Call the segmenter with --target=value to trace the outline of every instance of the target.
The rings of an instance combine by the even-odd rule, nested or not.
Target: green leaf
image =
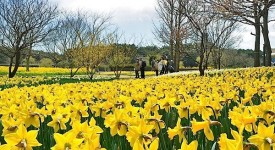
[[[216,141],[212,146],[211,150],[215,150],[217,143]]]

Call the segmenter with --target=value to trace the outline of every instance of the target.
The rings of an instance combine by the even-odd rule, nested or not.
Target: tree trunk
[[[170,40],[170,54],[172,59],[173,59],[175,55],[174,52],[174,44],[173,40]],[[175,61],[175,60],[174,59],[174,61]]]
[[[201,62],[199,64],[199,68],[200,76],[204,76],[204,68]]]
[[[74,74],[73,73],[73,67],[71,65],[70,70],[70,78],[73,78]]]
[[[89,79],[92,80],[93,80],[93,78],[94,74],[90,74]]]
[[[173,66],[176,72],[180,71],[179,70],[179,57],[180,45],[180,41],[181,43],[179,36],[179,32],[180,32],[178,28],[179,24],[176,23],[176,28],[177,30],[175,36],[176,34],[175,42],[174,55],[173,59],[174,61],[174,66]],[[169,61],[168,59],[167,61]]]
[[[13,62],[14,57],[11,57],[10,59],[9,70],[9,74],[10,74],[12,70]]]
[[[265,66],[271,66],[271,47],[269,37],[268,21],[268,9],[264,9],[263,18],[263,25],[262,32],[264,40],[265,50],[266,55],[265,62],[264,61]],[[265,2],[265,3],[269,3],[267,2],[269,1]]]
[[[175,61],[173,68],[174,66],[175,72],[179,72],[179,68],[180,58],[180,54],[178,50],[176,51],[175,52],[175,60],[174,63]]]
[[[204,76],[204,68],[203,64],[204,60],[204,51],[205,53],[204,46],[204,41],[202,37],[201,41],[200,50],[200,55],[199,68],[200,76]]]
[[[175,52],[174,48],[175,50],[174,45],[174,33],[175,35],[174,28],[174,6],[172,5],[173,3],[172,1],[171,5],[170,16],[170,23],[169,21],[170,25],[169,23],[170,33],[169,45],[170,47],[170,53],[172,60],[174,57],[175,53],[173,52]]]
[[[26,71],[29,72],[29,70],[30,66],[29,68],[30,63],[30,59],[31,55],[32,45],[30,45],[30,49],[28,51],[26,59]]]
[[[9,78],[13,78],[15,75],[19,67],[20,61],[21,53],[19,50],[16,52],[15,59],[15,65],[12,71],[13,58],[12,57],[10,61],[9,72]]]
[[[206,52],[206,57],[204,58],[205,60],[205,69],[208,69],[209,60],[209,56],[211,52],[208,52],[208,55],[207,52],[208,51],[210,51],[210,49],[207,49]]]
[[[254,57],[254,67],[259,67],[260,65],[260,25],[257,25],[256,23],[255,28],[256,33],[255,38],[255,42]]]
[[[175,36],[176,40],[176,46],[174,52],[175,50],[174,56],[175,54],[174,58],[175,58],[174,62],[175,62],[173,67],[175,72],[179,72],[179,67],[181,55],[183,48],[182,39],[183,39],[181,31],[182,27],[182,20],[184,16],[183,15],[182,9],[183,11],[183,9],[181,5],[179,5],[178,12],[176,12],[175,17],[175,24],[176,34],[175,32],[176,38]]]
[[[118,80],[120,78],[121,72],[120,70],[119,72],[119,66],[115,66],[115,76]]]
[[[266,47],[264,43],[263,46],[263,65],[266,66]]]
[[[260,19],[258,15],[258,4],[256,3],[254,3],[254,14],[255,18],[254,16],[255,24],[254,23],[255,31],[255,40],[254,55],[254,67],[259,67],[260,65],[260,29],[261,31]]]
[[[218,59],[219,59],[216,51],[214,51],[216,50],[212,51],[211,55],[212,54],[213,65],[216,70],[218,67]]]
[[[222,69],[221,68],[221,57],[218,57],[218,70]]]
[[[218,54],[218,70],[222,69],[221,68],[221,59],[222,55],[221,50],[219,47]]]

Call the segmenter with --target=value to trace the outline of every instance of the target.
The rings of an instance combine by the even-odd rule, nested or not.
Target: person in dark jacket
[[[141,72],[141,78],[143,78],[144,80],[145,76],[145,73],[146,61],[142,59],[140,70]]]

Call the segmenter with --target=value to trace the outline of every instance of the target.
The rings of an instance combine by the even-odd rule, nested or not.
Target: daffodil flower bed
[[[26,68],[24,67],[19,67],[17,73],[17,75],[22,76],[42,76],[40,75],[47,76],[65,75],[69,76],[70,74],[70,69],[68,68],[63,68],[45,67],[32,67],[31,66],[30,71],[26,71]],[[103,78],[109,77],[113,77],[115,76],[113,71],[100,71],[95,74],[96,78],[98,75],[98,78],[105,77]],[[134,68],[133,66],[133,71],[123,71],[122,70],[121,75],[126,76],[130,76],[134,77],[135,75]],[[8,67],[6,66],[0,66],[0,75],[7,75],[8,73]],[[86,68],[80,68],[77,73],[76,75],[86,75],[87,73]],[[156,72],[152,71],[146,71],[146,76],[154,76]],[[75,70],[77,69],[72,69]]]
[[[16,86],[16,87],[31,86],[38,86],[44,84],[61,84],[70,83],[89,82],[93,82],[110,81],[114,79],[110,78],[105,78],[93,79],[93,80],[86,78],[70,78],[66,76],[54,76],[50,77],[44,76],[24,76],[26,77],[20,76],[16,76],[13,78],[9,78],[6,76],[0,76],[0,91],[2,90]]]
[[[0,129],[2,133],[0,149],[44,149],[62,150],[67,149],[83,149],[92,150],[99,149],[122,150],[154,150],[158,149],[167,150],[180,149],[184,150],[203,149],[208,150],[218,148],[225,150],[259,149],[264,150],[272,148],[275,142],[274,126],[275,110],[275,83],[274,68],[253,68],[242,70],[233,70],[214,73],[208,73],[205,77],[201,77],[196,74],[173,76],[164,76],[156,78],[88,83],[43,85],[36,87],[16,87],[0,91],[0,103],[1,125]]]
[[[69,75],[70,73],[70,69],[68,68],[63,68],[45,67],[32,67],[31,66],[30,71],[26,71],[26,68],[24,67],[19,67],[17,73],[17,75],[25,76],[29,76],[46,75]],[[8,73],[8,67],[4,66],[0,66],[0,74],[3,75],[7,75]],[[82,69],[79,69],[78,74],[86,74],[86,70],[84,68],[80,68]]]
[[[0,76],[0,90],[3,89],[12,87],[17,86],[29,86],[36,85],[48,82],[54,83],[58,81],[60,79],[56,78],[49,77],[43,76],[28,76],[24,77],[20,76],[16,76],[13,78],[9,78],[6,76]]]

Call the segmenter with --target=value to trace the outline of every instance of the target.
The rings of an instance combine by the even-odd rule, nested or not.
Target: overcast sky
[[[135,38],[139,39],[143,38],[143,44],[151,45],[153,43],[158,44],[152,32],[153,30],[153,20],[157,20],[156,11],[155,13],[156,0],[50,0],[58,4],[61,9],[73,11],[81,10],[109,14],[112,16],[112,23],[119,27],[125,34],[126,38]],[[242,38],[239,40],[243,40],[242,41],[238,48],[249,49],[254,49],[254,37],[250,33],[254,31],[254,27],[245,27],[239,32]],[[274,23],[270,25],[270,32],[271,46],[275,49],[275,25]]]

